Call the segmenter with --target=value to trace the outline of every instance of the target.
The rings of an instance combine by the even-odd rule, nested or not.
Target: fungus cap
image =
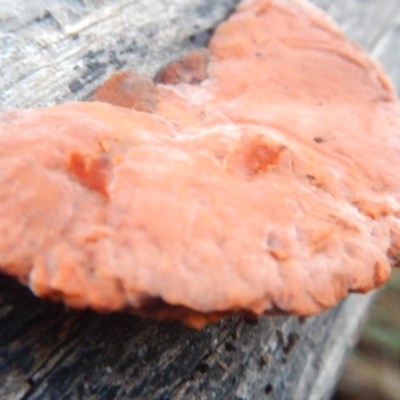
[[[90,307],[100,311],[130,310],[138,314],[178,319],[196,327],[222,316],[236,313],[258,315],[278,312],[311,315],[333,306],[349,292],[366,292],[384,283],[390,275],[391,263],[398,263],[400,243],[400,107],[391,85],[378,64],[345,37],[323,13],[303,0],[245,0],[233,15],[217,29],[209,44],[208,78],[194,85],[178,77],[182,64],[173,67],[175,84],[148,85],[152,96],[140,95],[147,105],[140,111],[97,102],[68,104],[41,109],[5,112],[0,121],[0,269],[28,285],[39,296],[61,300],[76,308]]]

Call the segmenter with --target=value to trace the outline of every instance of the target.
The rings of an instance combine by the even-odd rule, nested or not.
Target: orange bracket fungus
[[[379,65],[343,35],[327,16],[304,0],[247,0],[216,30],[207,50],[196,51],[159,73],[156,86],[148,79],[129,72],[120,73],[96,92],[94,102],[68,104],[41,109],[4,112],[0,124],[0,270],[17,278],[39,296],[63,301],[72,307],[103,311],[126,310],[142,315],[181,320],[196,328],[228,314],[257,315],[280,313],[311,315],[333,306],[350,292],[366,292],[384,283],[400,257],[400,107],[391,84]]]

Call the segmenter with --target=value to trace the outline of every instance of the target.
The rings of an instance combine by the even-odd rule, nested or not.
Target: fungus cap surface
[[[144,107],[142,112],[97,102],[69,104],[42,109],[4,112],[0,122],[0,269],[28,284],[37,295],[61,300],[76,308],[90,307],[99,311],[130,310],[139,314],[180,319],[194,326],[233,313],[256,314],[280,312],[309,315],[333,306],[349,292],[367,292],[388,280],[392,263],[398,262],[400,243],[400,107],[388,78],[371,58],[344,37],[327,16],[303,0],[254,0],[243,2],[229,19],[217,29],[209,44],[208,78],[197,84],[159,84],[151,89],[151,107]]]

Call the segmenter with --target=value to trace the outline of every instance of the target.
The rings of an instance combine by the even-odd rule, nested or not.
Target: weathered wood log
[[[321,315],[305,319],[292,316],[253,319],[229,318],[198,332],[176,323],[164,323],[124,314],[99,315],[93,312],[66,310],[63,305],[37,299],[11,278],[0,276],[0,399],[7,399],[193,399],[329,399],[345,356],[354,343],[372,296],[351,295],[336,308]],[[177,0],[166,2],[155,0],[84,0],[33,2],[27,4],[24,0],[0,1],[0,70],[0,103],[2,109],[38,106],[88,98],[96,87],[116,70],[130,69],[152,76],[166,63],[179,57],[190,48],[205,44],[215,26],[231,12],[238,1]],[[313,0],[337,19],[347,33],[380,58],[400,89],[399,59],[400,37],[395,30],[396,18],[400,18],[400,6],[397,0]]]

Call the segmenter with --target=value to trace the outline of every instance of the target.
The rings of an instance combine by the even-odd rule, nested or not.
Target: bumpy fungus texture
[[[18,278],[40,296],[61,300],[76,308],[90,307],[99,311],[130,310],[138,314],[178,319],[197,327],[222,316],[238,313],[256,315],[279,312],[309,315],[332,307],[349,292],[365,292],[384,283],[400,256],[400,108],[391,85],[379,66],[345,37],[323,13],[302,0],[244,1],[233,15],[218,28],[209,45],[208,78],[194,85],[179,77],[192,75],[178,63],[168,69],[178,85],[159,84],[154,88],[156,103],[139,111],[97,102],[68,104],[44,109],[6,112],[0,119],[0,270]],[[114,87],[135,85],[140,79],[123,80],[130,75],[119,75]]]

